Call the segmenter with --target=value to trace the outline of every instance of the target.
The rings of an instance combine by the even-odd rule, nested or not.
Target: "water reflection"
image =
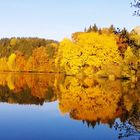
[[[139,82],[134,84],[129,81],[124,81],[118,80],[114,81],[110,81],[106,79],[88,78],[86,77],[82,79],[74,77],[66,77],[62,75],[52,74],[43,74],[11,73],[0,73],[0,102],[4,102],[12,104],[29,104],[42,105],[46,102],[52,102],[57,100],[59,105],[59,109],[62,114],[69,114],[70,118],[77,120],[80,120],[89,127],[93,128],[98,125],[103,124],[108,124],[109,127],[117,131],[118,131],[118,138],[122,138],[131,136],[135,136],[136,138],[140,138],[140,87]],[[119,118],[119,122],[116,121],[117,118]]]
[[[26,104],[31,104],[42,105],[45,101],[49,101],[49,102],[57,100],[56,94],[55,93],[55,89],[54,85],[55,75],[51,75],[35,74],[16,74],[8,73],[10,74],[4,73],[2,74],[0,74],[0,101],[3,102],[11,103]]]

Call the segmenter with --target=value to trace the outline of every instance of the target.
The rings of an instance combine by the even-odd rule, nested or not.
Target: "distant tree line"
[[[43,47],[41,46],[46,47],[50,46],[48,47],[50,47],[52,43],[56,43],[57,44],[58,42],[53,40],[49,40],[37,38],[20,38],[13,37],[11,38],[4,38],[0,39],[0,57],[2,57],[6,56],[7,57],[11,55],[9,54],[16,52],[14,51],[19,51],[24,55],[28,56],[29,57],[32,53],[32,51],[36,48]]]

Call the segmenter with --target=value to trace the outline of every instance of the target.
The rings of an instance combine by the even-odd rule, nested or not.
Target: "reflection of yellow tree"
[[[78,79],[74,77],[65,77],[64,75],[44,74],[30,74],[26,73],[16,74],[18,73],[10,74],[4,73],[0,75],[0,101],[11,103],[25,103],[30,104],[34,103],[37,104],[41,104],[45,101],[55,101],[58,97],[59,106],[61,113],[69,113],[72,118],[79,120],[85,120],[93,123],[99,121],[103,123],[107,123],[114,122],[115,118],[120,117],[123,121],[127,119],[122,115],[127,113],[127,117],[132,116],[135,111],[134,106],[140,110],[139,106],[140,100],[139,91],[140,93],[140,85],[136,85],[128,81],[126,82],[122,82],[118,80],[114,81],[105,80],[101,79],[86,78],[82,79]]]
[[[6,77],[7,85],[8,86],[10,90],[14,90],[15,89],[14,78],[12,75],[13,74],[8,74],[7,79]]]
[[[26,78],[26,82],[27,82],[29,88],[31,88],[31,93],[33,96],[37,96],[36,97],[45,99],[47,95],[46,94],[51,91],[47,91],[51,89],[50,88],[51,86],[52,90],[54,89],[54,85],[55,75],[51,75],[51,74],[49,75],[45,74],[47,75],[42,74],[34,75],[35,74],[31,75],[29,77],[29,75],[24,78]]]
[[[111,82],[107,81],[102,82],[102,81],[95,80],[89,79],[85,79],[83,83],[79,80],[73,77],[67,77],[63,85],[61,83],[60,87],[60,91],[61,93],[59,97],[59,105],[61,112],[66,113],[70,113],[72,118],[78,119],[79,120],[83,120],[94,121],[101,120],[101,122],[106,122],[117,117],[117,116],[121,114],[121,109],[118,105],[119,102],[121,97],[120,86],[120,82],[118,81]]]
[[[139,96],[140,91],[140,87],[139,83],[135,84],[130,82],[131,81],[124,81],[123,83],[122,81],[122,85],[123,99],[123,103],[127,111],[130,112],[134,109],[132,108],[136,105],[137,107],[140,102],[140,94]]]
[[[15,96],[19,94],[24,92],[26,89],[30,89],[30,95],[34,97],[43,100],[52,101],[56,100],[57,96],[54,94],[56,93],[54,85],[55,77],[56,76],[52,74],[46,75],[48,74],[22,74],[2,73],[4,74],[0,74],[0,85],[4,87],[5,86],[7,85],[9,89],[13,94],[14,95],[15,93]],[[10,100],[12,100],[11,97]],[[11,95],[12,97],[12,94]]]

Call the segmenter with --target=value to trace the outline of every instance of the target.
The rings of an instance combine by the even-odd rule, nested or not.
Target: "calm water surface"
[[[134,84],[129,81],[110,81],[105,79],[85,78],[82,79],[74,77],[65,77],[61,75],[47,74],[33,74],[1,73],[0,76],[0,139],[3,140],[62,140],[116,140],[120,139],[125,140],[140,140],[140,87],[139,82]]]

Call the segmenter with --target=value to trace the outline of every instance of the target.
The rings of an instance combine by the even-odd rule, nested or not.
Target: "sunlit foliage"
[[[73,77],[66,77],[61,84],[60,82],[59,85],[59,89],[60,91],[58,95],[59,107],[60,111],[64,114],[69,114],[71,118],[78,120],[81,120],[87,123],[88,126],[92,126],[93,127],[98,123],[106,123],[111,127],[112,127],[116,118],[120,118],[121,121],[124,122],[132,115],[132,116],[137,112],[136,110],[134,114],[134,106],[138,107],[138,102],[139,104],[140,98],[138,92],[136,89],[136,85],[134,86],[129,80],[129,83],[125,82],[126,81],[122,82],[120,80],[112,81],[107,80],[103,79],[96,79],[90,78],[80,79]]]
[[[72,38],[63,40],[58,43],[57,41],[35,38],[16,38],[14,37],[9,39],[7,38],[0,39],[0,71],[28,72],[55,72],[64,73],[67,75],[75,75],[79,77],[90,76],[107,77],[111,80],[114,80],[118,78],[129,78],[133,79],[132,81],[136,82],[138,76],[140,64],[140,37],[136,30],[129,32],[124,28],[122,29],[116,28],[112,25],[108,28],[100,28],[95,24],[88,28],[83,32],[76,32],[72,34]]]
[[[58,57],[60,57],[60,66],[63,67],[66,73],[66,74],[70,75],[77,74],[80,72],[82,72],[86,74],[87,75],[93,74],[101,70],[107,65],[112,65],[118,67],[120,67],[121,62],[121,58],[119,54],[118,48],[114,37],[112,34],[109,36],[105,34],[99,35],[101,34],[95,33],[79,33],[75,35],[73,35],[73,37],[74,41],[68,40],[69,39],[64,39],[60,44],[59,50]],[[89,69],[90,67],[90,71]]]

